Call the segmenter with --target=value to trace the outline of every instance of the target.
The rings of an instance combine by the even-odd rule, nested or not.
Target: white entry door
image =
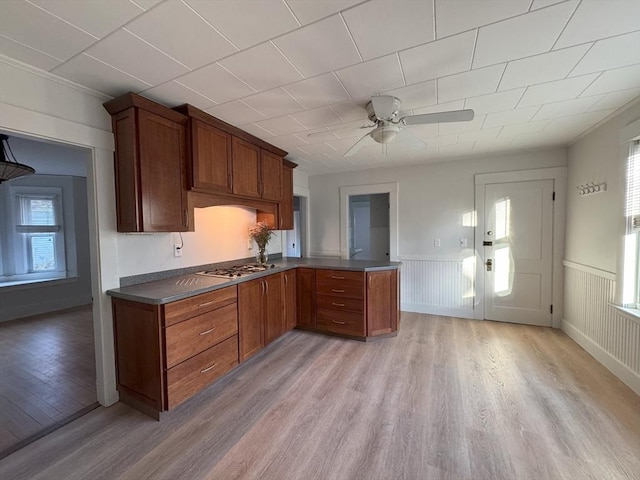
[[[553,180],[537,180],[485,185],[484,238],[483,244],[485,264],[479,266],[485,270],[485,286],[484,299],[485,319],[524,324],[551,326],[552,268]]]

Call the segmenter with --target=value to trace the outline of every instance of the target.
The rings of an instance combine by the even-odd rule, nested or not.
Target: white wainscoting
[[[615,291],[615,274],[565,261],[565,290],[564,314],[561,328],[588,352],[637,393],[640,394],[640,321],[622,312],[613,306]]]
[[[401,256],[397,259],[402,262],[401,273],[401,309],[405,311],[468,318],[474,318],[474,263],[454,260],[438,260]]]

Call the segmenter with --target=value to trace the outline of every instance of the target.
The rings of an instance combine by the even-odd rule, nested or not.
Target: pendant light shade
[[[24,176],[34,174],[36,169],[18,162],[12,152],[8,142],[8,136],[0,133],[0,143],[2,147],[2,158],[0,161],[0,184],[5,181]]]

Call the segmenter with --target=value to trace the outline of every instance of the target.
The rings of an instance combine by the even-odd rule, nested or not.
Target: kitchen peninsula
[[[397,335],[399,315],[399,262],[308,258],[285,258],[274,261],[271,268],[240,277],[220,278],[194,273],[122,287],[106,292],[112,296],[116,358],[117,387],[122,401],[158,419],[161,413],[180,404],[293,328],[307,330],[365,341]]]

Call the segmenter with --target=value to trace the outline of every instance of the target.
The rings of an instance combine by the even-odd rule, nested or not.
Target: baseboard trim
[[[573,325],[566,320],[562,318],[561,328],[565,333],[577,343],[606,368],[628,386],[637,394],[640,395],[640,376],[634,372],[581,332]]]
[[[402,303],[401,308],[402,311],[427,314],[469,319],[475,319],[475,314],[474,310],[451,307],[444,307],[433,305]]]

